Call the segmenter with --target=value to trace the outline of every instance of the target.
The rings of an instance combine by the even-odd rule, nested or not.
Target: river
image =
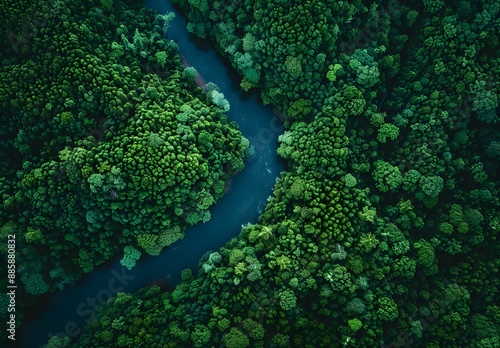
[[[34,308],[30,320],[23,323],[21,333],[23,347],[31,348],[43,346],[51,335],[63,333],[71,337],[78,335],[83,325],[93,317],[95,307],[99,304],[104,303],[118,292],[133,292],[149,284],[158,283],[174,286],[179,283],[181,270],[188,268],[196,270],[200,258],[208,251],[216,251],[232,238],[239,234],[242,224],[256,222],[266,203],[278,176],[285,168],[277,153],[277,137],[283,130],[280,121],[270,108],[263,106],[256,94],[242,92],[239,86],[241,78],[232,70],[227,60],[218,56],[212,44],[207,40],[201,40],[188,33],[186,29],[187,20],[173,7],[170,1],[160,1],[146,0],[147,5],[161,13],[174,12],[177,16],[171,23],[166,37],[175,40],[188,64],[196,68],[206,82],[215,82],[232,106],[228,114],[229,121],[235,121],[244,135],[256,147],[255,155],[246,161],[244,170],[232,178],[228,191],[220,201],[210,209],[212,217],[209,222],[192,227],[187,230],[185,238],[174,244],[158,256],[153,257],[144,254],[130,272],[119,264],[120,255],[116,260],[106,263],[81,279],[73,286],[62,291],[43,297],[38,308]]]

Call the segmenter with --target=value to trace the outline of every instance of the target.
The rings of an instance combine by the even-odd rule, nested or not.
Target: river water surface
[[[196,270],[199,259],[208,251],[216,251],[233,237],[238,236],[242,224],[256,222],[270,195],[276,179],[285,168],[277,154],[277,137],[282,131],[280,121],[269,107],[264,107],[257,96],[242,92],[239,86],[240,78],[229,66],[229,62],[218,56],[213,47],[208,41],[198,39],[189,34],[186,29],[187,20],[172,6],[171,1],[160,1],[146,0],[147,5],[161,13],[174,12],[177,16],[171,23],[166,37],[178,43],[182,55],[187,63],[196,68],[204,81],[216,83],[232,107],[228,113],[229,120],[236,122],[242,132],[256,148],[255,155],[248,160],[244,170],[232,178],[228,191],[220,201],[210,209],[212,217],[209,222],[192,227],[187,230],[185,238],[174,244],[158,256],[152,257],[144,254],[130,272],[121,266],[118,259],[95,269],[91,274],[85,276],[72,287],[45,297],[32,320],[23,324],[22,337],[22,347],[32,348],[43,346],[51,335],[64,334],[74,337],[93,316],[97,305],[104,303],[118,292],[133,292],[149,284],[161,283],[173,286],[180,282],[181,269],[190,268]]]

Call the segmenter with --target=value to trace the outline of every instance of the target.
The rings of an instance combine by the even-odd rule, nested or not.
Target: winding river
[[[63,333],[71,337],[78,335],[85,323],[93,317],[97,305],[104,303],[118,292],[133,292],[149,284],[161,283],[173,286],[180,282],[181,269],[189,268],[196,270],[199,259],[208,251],[216,251],[233,237],[238,236],[242,224],[256,222],[270,195],[276,179],[285,168],[277,155],[277,137],[283,130],[278,118],[269,107],[264,107],[257,96],[242,92],[239,86],[240,77],[229,67],[229,62],[217,55],[213,46],[209,41],[198,39],[189,34],[186,29],[187,20],[173,7],[170,1],[160,1],[146,0],[147,5],[161,13],[174,12],[177,16],[171,23],[166,37],[177,42],[181,53],[189,65],[195,67],[204,80],[216,83],[231,105],[231,109],[228,113],[229,120],[237,123],[242,132],[256,148],[255,155],[246,161],[246,168],[233,178],[227,192],[221,200],[210,209],[212,217],[209,222],[189,228],[186,232],[186,236],[156,257],[143,256],[130,272],[121,266],[118,259],[95,269],[91,274],[85,276],[72,287],[45,297],[31,319],[23,324],[22,334],[22,347],[39,347],[46,343],[50,336]]]

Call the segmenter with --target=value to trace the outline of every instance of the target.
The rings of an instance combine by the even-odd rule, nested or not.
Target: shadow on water
[[[256,147],[255,155],[247,160],[245,169],[233,178],[230,189],[218,203],[210,209],[212,218],[209,222],[189,228],[186,232],[186,237],[176,243],[156,257],[144,256],[130,272],[122,267],[118,258],[97,268],[90,274],[85,276],[72,287],[60,292],[40,297],[39,308],[35,308],[23,326],[22,335],[22,346],[31,348],[43,345],[51,335],[63,333],[71,337],[78,335],[85,323],[92,319],[95,314],[95,308],[120,292],[133,292],[148,284],[159,283],[168,289],[180,282],[181,269],[190,268],[196,271],[199,259],[208,251],[217,250],[233,237],[238,235],[242,225],[248,222],[255,223],[272,191],[276,179],[285,168],[277,155],[277,137],[282,131],[281,125],[271,108],[263,106],[256,94],[244,93],[239,88],[240,77],[231,69],[227,60],[219,57],[210,43],[193,37],[186,30],[186,19],[174,9],[169,1],[145,1],[151,7],[162,13],[173,10],[176,15],[170,26],[167,37],[177,42],[181,53],[191,66],[195,67],[207,82],[211,81],[217,84],[230,103],[231,109],[228,113],[229,120],[236,122],[244,135]]]

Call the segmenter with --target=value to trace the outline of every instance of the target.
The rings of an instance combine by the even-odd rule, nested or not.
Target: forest
[[[19,305],[35,303],[38,295],[63,289],[116,255],[122,255],[121,265],[131,269],[142,254],[157,255],[166,247],[183,237],[187,227],[210,219],[210,208],[224,193],[229,178],[243,168],[249,145],[234,123],[228,122],[225,112],[230,107],[215,85],[205,94],[195,83],[196,69],[182,65],[177,45],[163,38],[171,17],[158,15],[138,4],[119,3],[110,8],[99,2],[78,2],[71,5],[61,3],[57,13],[43,8],[49,4],[27,2],[21,7],[2,8],[9,11],[10,22],[4,24],[10,34],[20,26],[22,35],[4,37],[1,66],[0,70],[1,142],[0,194],[2,198],[0,234],[3,241],[9,235],[17,235],[16,253],[18,278],[22,284],[17,295]],[[26,13],[31,13],[36,22],[29,32],[24,23]],[[8,300],[4,293],[1,298],[3,311]],[[2,254],[7,255],[7,243],[2,243]],[[7,283],[7,277],[1,279],[3,288]],[[119,21],[112,13],[120,14]]]
[[[240,234],[219,250],[207,251],[196,270],[184,269],[181,282],[171,292],[155,284],[134,293],[120,293],[105,305],[77,339],[53,336],[45,347],[406,347],[500,347],[500,245],[496,237],[500,228],[500,135],[499,131],[500,59],[500,4],[497,0],[343,1],[174,0],[189,19],[188,30],[198,37],[215,42],[218,51],[241,76],[240,87],[246,91],[258,91],[263,103],[279,110],[285,129],[277,152],[287,163],[258,222],[243,226]],[[225,116],[228,106],[217,89],[203,91],[195,83],[196,70],[183,67],[174,42],[168,40],[169,15],[157,15],[136,1],[98,0],[61,3],[59,16],[45,18],[32,37],[2,38],[0,93],[2,142],[0,238],[17,232],[20,254],[18,274],[29,299],[65,286],[121,252],[123,264],[131,268],[143,251],[154,256],[183,236],[185,228],[210,218],[208,210],[223,195],[228,178],[242,169],[252,146]],[[26,12],[37,10],[26,2],[24,7],[1,4],[3,31],[18,32]]]

